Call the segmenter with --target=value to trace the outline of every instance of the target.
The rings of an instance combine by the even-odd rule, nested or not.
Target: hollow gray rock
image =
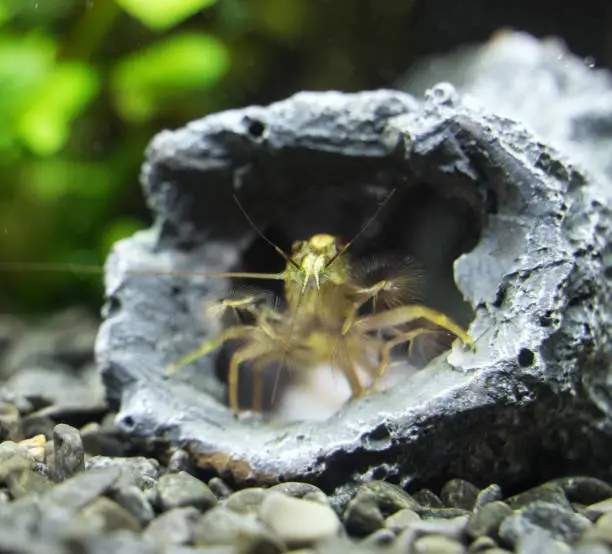
[[[301,93],[267,107],[252,107],[211,115],[175,131],[161,132],[150,144],[142,177],[146,198],[155,216],[155,226],[117,244],[107,263],[105,320],[98,335],[97,354],[110,401],[118,407],[117,425],[134,437],[167,441],[190,452],[198,466],[216,472],[237,485],[294,480],[315,482],[326,491],[372,477],[429,486],[457,476],[484,487],[492,481],[510,487],[524,480],[576,471],[607,476],[612,453],[608,447],[611,402],[607,382],[610,354],[609,262],[610,214],[596,179],[576,169],[569,158],[537,141],[522,125],[464,103],[452,86],[441,84],[429,90],[423,102],[397,91]],[[185,276],[141,275],[133,271],[275,271],[284,261],[255,234],[231,199],[235,192],[266,234],[285,248],[295,239],[323,232],[353,237],[393,186],[399,192],[351,251],[355,257],[387,249],[415,255],[429,270],[427,303],[467,325],[477,342],[477,352],[465,352],[457,340],[450,352],[392,388],[351,403],[325,421],[281,423],[254,416],[233,418],[225,404],[225,388],[215,371],[216,355],[207,356],[167,379],[163,369],[218,331],[203,310],[204,299],[222,295],[230,285],[226,279]]]

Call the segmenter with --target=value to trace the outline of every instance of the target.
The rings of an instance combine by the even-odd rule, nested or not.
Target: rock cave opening
[[[475,316],[472,309],[455,284],[453,265],[455,260],[475,247],[480,238],[484,209],[481,200],[475,196],[422,182],[414,182],[407,186],[399,186],[394,196],[364,231],[364,222],[371,218],[381,200],[385,198],[391,187],[362,188],[358,191],[340,187],[330,191],[323,207],[318,194],[300,198],[293,209],[288,209],[279,224],[265,226],[261,229],[266,238],[289,254],[293,241],[306,239],[318,233],[328,233],[347,241],[360,234],[347,252],[355,263],[382,255],[413,260],[422,273],[419,285],[422,304],[439,311],[450,317],[466,329]],[[319,367],[303,382],[297,383],[295,371],[281,370],[271,363],[263,372],[262,409],[271,417],[285,421],[326,418],[335,413],[348,398],[350,389],[343,375],[326,366]],[[416,340],[408,363],[394,368],[386,382],[387,387],[398,379],[408,378],[411,372],[423,369],[429,361],[449,350],[456,337],[444,331]],[[287,264],[265,239],[253,232],[253,239],[243,252],[233,271],[260,272],[281,272]],[[248,410],[251,405],[254,382],[252,368],[246,363],[241,366],[239,378],[239,400],[241,407]],[[269,291],[283,303],[283,281],[253,281],[234,279],[229,287],[238,290],[254,286]],[[216,356],[217,377],[226,384],[230,357],[237,347],[229,344]],[[394,349],[393,366],[406,357],[406,346]]]

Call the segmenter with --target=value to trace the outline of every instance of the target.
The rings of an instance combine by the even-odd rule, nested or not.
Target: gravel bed
[[[219,477],[196,471],[186,451],[167,452],[120,434],[114,426],[114,415],[105,403],[92,360],[96,322],[77,310],[69,310],[33,329],[13,318],[0,320],[0,330],[4,329],[0,363],[4,382],[0,394],[0,552],[65,554],[114,553],[185,554],[189,553],[364,552],[432,553],[562,553],[601,554],[612,551],[612,484],[587,476],[568,476],[510,493],[493,483],[482,488],[462,479],[451,479],[437,490],[404,488],[377,479],[332,496],[311,483],[288,482],[266,488],[250,487],[235,491]],[[34,371],[39,388],[31,387],[32,380],[22,377]]]
[[[48,442],[43,434],[20,440],[6,440],[0,444],[0,552],[99,553],[107,552],[162,553],[282,552],[291,551],[325,552],[470,553],[602,553],[612,551],[612,485],[595,478],[577,476],[555,479],[508,497],[496,483],[481,489],[463,479],[451,479],[438,492],[425,489],[408,492],[391,483],[374,480],[360,486],[350,499],[330,497],[313,484],[292,482],[265,488],[246,488],[235,492],[218,477],[204,478],[190,474],[186,454],[177,450],[168,465],[144,456],[116,457],[86,454],[82,431],[62,423],[56,425]]]

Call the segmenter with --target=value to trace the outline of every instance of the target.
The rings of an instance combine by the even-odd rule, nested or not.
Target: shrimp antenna
[[[285,260],[288,263],[292,264],[294,267],[299,269],[299,265],[286,253],[277,245],[268,238],[259,228],[248,214],[240,202],[235,194],[233,194],[233,198],[243,215],[255,232],[267,243],[274,248],[276,252],[280,254]]]
[[[23,271],[36,272],[42,272],[46,273],[51,272],[63,273],[72,271],[76,273],[83,273],[102,274],[105,269],[101,266],[66,263],[56,263],[16,262],[0,262],[0,271],[14,271],[19,272]]]
[[[59,263],[13,262],[0,262],[0,271],[5,272],[23,272],[21,271],[48,273],[63,273],[70,272],[79,273],[104,274],[104,267],[100,266],[88,265],[69,263]],[[226,272],[184,272],[148,270],[129,270],[128,272],[133,275],[160,276],[201,277],[201,276],[214,277],[228,277],[251,278],[269,280],[284,280],[283,274],[260,273]]]
[[[366,230],[378,217],[384,208],[391,198],[395,193],[397,189],[393,188],[375,212],[361,229],[357,233],[353,238],[340,249],[336,255],[332,257],[330,261],[326,264],[326,268],[330,266],[334,261],[345,253],[348,249]]]

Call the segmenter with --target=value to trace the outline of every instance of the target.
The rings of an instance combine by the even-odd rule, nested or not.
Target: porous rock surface
[[[441,80],[449,82],[463,94],[498,115],[522,122],[540,138],[563,152],[598,178],[592,185],[605,184],[601,193],[609,197],[612,193],[609,183],[612,178],[612,160],[609,154],[612,143],[612,76],[608,70],[599,68],[592,58],[582,59],[571,54],[561,39],[552,37],[541,41],[525,33],[505,31],[498,33],[487,43],[463,47],[452,52],[423,59],[406,74],[399,85],[401,89],[418,96]]]
[[[143,173],[144,192],[157,221],[152,229],[120,243],[107,262],[107,311],[96,345],[110,401],[120,406],[117,422],[124,431],[141,438],[164,439],[189,451],[199,467],[212,470],[238,484],[297,480],[315,482],[326,490],[373,477],[420,484],[459,475],[483,487],[493,481],[510,487],[528,476],[562,475],[577,469],[583,473],[606,476],[612,455],[608,446],[611,402],[606,381],[610,358],[610,292],[606,264],[611,233],[609,212],[598,178],[574,167],[572,160],[537,140],[524,126],[465,103],[452,86],[441,84],[429,90],[423,102],[397,91],[302,93],[267,107],[251,107],[212,115],[176,131],[160,133],[151,143]],[[287,243],[321,231],[353,237],[393,186],[399,191],[354,252],[390,248],[424,254],[432,270],[430,304],[468,325],[478,350],[466,353],[457,341],[449,354],[389,390],[354,401],[326,421],[279,423],[252,416],[234,418],[225,404],[224,387],[215,374],[215,355],[207,356],[170,378],[164,376],[164,368],[219,330],[203,313],[203,301],[227,291],[227,280],[202,277],[135,275],[132,270],[225,271],[239,268],[272,270],[260,260],[265,250],[232,201],[235,192],[259,226]]]

